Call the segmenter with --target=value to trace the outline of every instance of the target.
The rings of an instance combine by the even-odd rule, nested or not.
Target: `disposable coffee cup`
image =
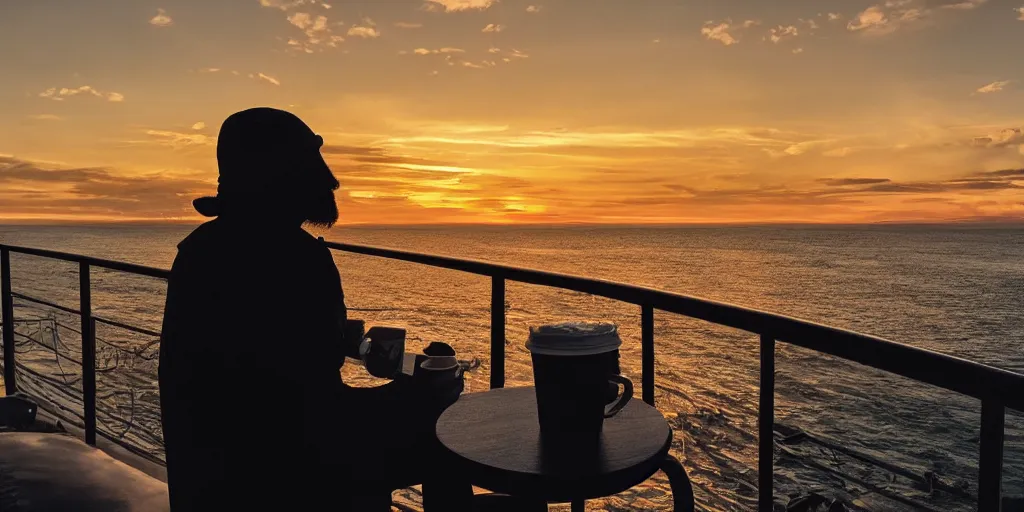
[[[567,441],[589,443],[599,439],[605,419],[615,416],[632,398],[633,384],[620,374],[619,349],[622,343],[614,324],[602,323],[562,323],[531,328],[527,347],[531,353],[541,436],[545,440]],[[622,392],[617,391],[621,384]]]

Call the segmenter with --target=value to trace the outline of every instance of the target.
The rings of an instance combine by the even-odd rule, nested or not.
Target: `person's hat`
[[[324,140],[317,135],[298,117],[286,111],[264,107],[240,111],[228,117],[221,126],[217,143],[217,156],[219,171],[217,196],[196,198],[193,202],[194,207],[202,216],[212,217],[220,215],[223,211],[224,196],[248,196],[264,194],[277,188],[289,186],[304,178],[293,174],[297,170],[307,170],[312,166],[327,166],[319,152]]]

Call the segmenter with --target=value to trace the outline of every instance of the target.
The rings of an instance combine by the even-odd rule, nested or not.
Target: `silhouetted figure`
[[[431,469],[433,422],[445,404],[424,396],[416,384],[397,381],[381,388],[353,389],[343,385],[339,372],[345,356],[355,354],[357,340],[343,340],[346,311],[340,277],[329,249],[301,228],[304,223],[330,227],[339,217],[333,192],[340,185],[319,153],[323,140],[293,114],[274,109],[256,108],[233,114],[222,125],[218,141],[219,186],[217,196],[197,199],[193,204],[202,215],[217,217],[194,230],[179,246],[169,280],[163,327],[159,374],[170,496],[173,510],[327,510],[366,509],[348,502],[353,494],[376,494],[383,508],[392,487],[420,483]]]

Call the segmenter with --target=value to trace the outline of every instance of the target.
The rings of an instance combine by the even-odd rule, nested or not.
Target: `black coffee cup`
[[[599,439],[604,419],[616,415],[631,400],[633,389],[631,381],[620,375],[619,354],[620,339],[615,325],[571,323],[543,326],[531,329],[527,348],[531,351],[541,436],[546,440],[561,440],[590,443]],[[621,396],[618,391],[619,384],[623,387]]]

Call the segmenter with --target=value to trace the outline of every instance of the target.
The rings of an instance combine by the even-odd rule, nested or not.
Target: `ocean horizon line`
[[[340,223],[325,231],[348,229],[373,229],[392,228],[409,229],[454,228],[505,228],[509,229],[524,228],[735,228],[756,227],[811,228],[847,227],[852,228],[887,227],[931,227],[1024,228],[1024,219],[987,219],[976,219],[921,221],[830,222],[796,221],[734,222],[730,221],[716,222],[593,222],[587,221],[565,222],[532,222],[510,223],[466,222],[384,223]],[[19,220],[15,219],[0,219],[0,226],[19,227],[84,227],[197,226],[210,219],[168,220],[107,220],[69,221],[46,219]]]

